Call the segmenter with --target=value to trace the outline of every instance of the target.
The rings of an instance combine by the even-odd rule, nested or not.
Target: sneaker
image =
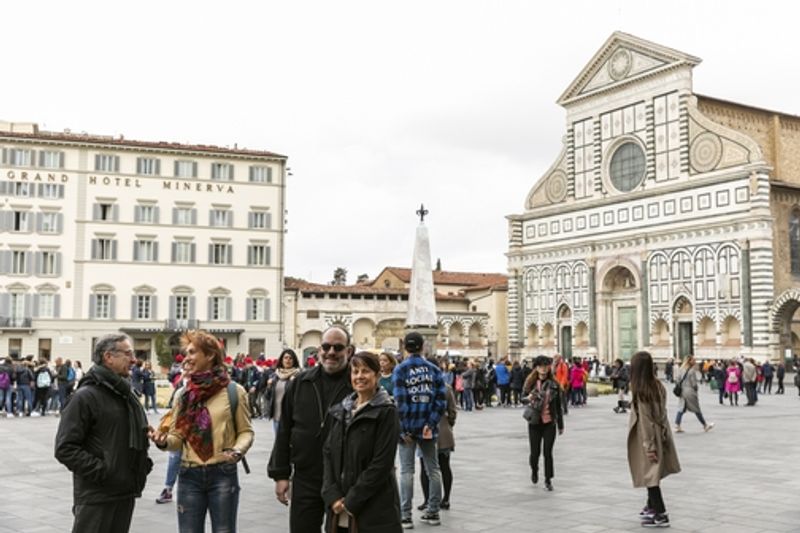
[[[449,510],[450,508],[450,502],[445,500],[440,503],[440,509],[443,510]]]
[[[414,524],[411,518],[403,518],[401,521],[401,527],[404,529],[412,529],[414,528]]]
[[[547,491],[553,491],[553,486],[551,480],[547,479],[545,480],[544,489]]]
[[[421,521],[429,525],[436,526],[440,525],[440,518],[438,513],[425,512],[421,517]]]
[[[161,494],[157,497],[155,501],[159,504],[168,503],[172,502],[173,498],[172,491],[166,488],[162,490]]]
[[[704,431],[707,432],[713,429],[715,425],[714,421],[709,423],[705,425],[707,426],[704,427]]]
[[[420,511],[423,511],[427,509],[428,505],[427,501],[424,501],[423,503],[418,506],[417,505],[417,509]]]
[[[654,510],[646,506],[640,511],[639,516],[639,518],[642,520],[650,519],[651,518],[656,514]]]
[[[680,427],[682,426],[675,426],[675,430],[674,428],[675,433],[682,433],[685,431]]]
[[[531,475],[531,480],[534,485],[536,485],[538,482],[538,473],[534,471],[533,471]]]
[[[670,527],[669,518],[667,514],[654,514],[653,516],[646,519],[642,521],[641,525],[644,527]]]

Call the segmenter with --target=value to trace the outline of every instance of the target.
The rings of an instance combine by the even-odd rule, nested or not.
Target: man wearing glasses
[[[140,496],[153,463],[148,457],[147,418],[141,405],[128,380],[130,368],[135,359],[130,338],[123,333],[104,335],[97,341],[92,356],[94,366],[88,370],[62,412],[55,441],[55,458],[73,472],[74,496],[73,512],[74,516],[73,533],[128,533],[134,508],[134,499]]]
[[[317,365],[301,373],[288,384],[281,405],[281,417],[267,469],[269,477],[275,480],[275,491],[277,499],[286,506],[290,504],[290,532],[295,533],[319,532],[322,526],[325,510],[321,494],[323,475],[323,460],[322,449],[330,428],[327,414],[331,407],[342,401],[352,390],[347,369],[348,360],[353,350],[348,332],[339,326],[332,326],[323,333],[321,346],[317,356]]]

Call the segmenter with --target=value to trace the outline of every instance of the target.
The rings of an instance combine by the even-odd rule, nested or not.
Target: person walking
[[[14,383],[16,384],[17,406],[17,416],[30,416],[32,411],[33,397],[33,392],[34,376],[31,364],[27,360],[22,360],[15,367],[15,376]]]
[[[468,412],[472,411],[474,406],[474,390],[476,373],[475,364],[473,361],[467,361],[467,369],[461,374],[463,390],[462,396],[464,401],[464,410]]]
[[[152,365],[150,361],[145,361],[141,370],[142,388],[142,392],[144,396],[144,407],[146,411],[148,408],[152,409],[155,414],[159,414],[156,401],[156,395],[155,376],[152,369]]]
[[[725,365],[723,361],[718,360],[712,370],[713,376],[717,384],[718,398],[720,405],[724,405],[724,399],[726,395],[725,388],[726,381],[727,375]]]
[[[121,332],[103,336],[96,342],[92,357],[94,364],[85,374],[73,396],[62,411],[55,440],[55,458],[73,473],[73,533],[125,533],[129,531],[136,498],[140,497],[153,464],[148,455],[148,425],[145,413],[128,380],[130,368],[135,358],[130,338]]]
[[[54,377],[53,373],[49,368],[48,361],[42,358],[38,361],[38,365],[34,371],[35,394],[33,406],[34,416],[39,412],[41,417],[46,415],[48,398]]]
[[[752,359],[748,358],[743,362],[741,378],[744,385],[747,401],[746,406],[754,406],[757,401],[757,378],[758,372]]]
[[[348,358],[353,354],[349,333],[340,326],[332,326],[323,332],[321,345],[312,367],[300,373],[288,383],[281,405],[280,419],[267,469],[268,476],[275,481],[275,494],[279,502],[289,507],[289,527],[291,533],[313,533],[321,530],[325,514],[325,505],[321,495],[323,480],[323,446],[329,433],[331,420],[327,412],[352,392],[347,365]]]
[[[394,463],[400,430],[397,408],[386,390],[379,385],[380,367],[379,356],[365,351],[354,354],[350,361],[350,380],[354,392],[330,410],[332,426],[323,450],[324,466],[322,496],[326,510],[326,531],[344,533],[350,532],[367,533],[397,533],[401,531],[399,498]]]
[[[776,368],[776,375],[778,382],[778,386],[775,394],[781,394],[781,395],[785,393],[784,384],[785,375],[786,371],[785,364],[781,361]]]
[[[420,449],[429,480],[429,492],[428,507],[421,517],[421,521],[430,525],[440,525],[439,511],[442,493],[442,482],[437,450],[438,424],[446,409],[446,390],[440,371],[436,365],[424,359],[421,355],[424,343],[422,335],[412,330],[405,336],[404,346],[409,356],[395,368],[393,375],[394,398],[397,405],[401,425],[399,451],[401,474],[400,488],[401,494],[401,523],[403,528],[409,529],[414,527],[412,517],[413,489],[416,449]]]
[[[570,370],[570,405],[577,407],[582,405],[582,391],[585,382],[584,378],[585,372],[579,359],[575,358],[573,361],[573,365]]]
[[[236,532],[240,489],[238,478],[238,465],[253,443],[254,433],[251,423],[247,392],[241,385],[233,383],[223,363],[224,353],[219,340],[214,336],[202,330],[192,330],[182,336],[181,343],[185,356],[184,362],[189,378],[182,394],[176,397],[168,431],[152,430],[150,436],[158,448],[172,452],[180,450],[182,454],[180,471],[178,475],[179,488],[177,502],[179,533],[203,533],[205,529],[206,515],[210,516],[213,531]]]
[[[548,492],[553,490],[552,480],[554,476],[553,450],[557,431],[560,436],[564,430],[560,385],[555,380],[552,370],[552,360],[545,356],[538,356],[533,363],[534,368],[524,384],[523,392],[529,399],[532,416],[528,421],[528,433],[530,450],[529,461],[532,484],[537,485],[539,478],[539,457],[543,451],[545,470],[545,480],[544,487]]]
[[[729,399],[729,404],[738,406],[738,397],[742,387],[741,371],[735,360],[730,360],[726,372],[725,384],[724,387]]]
[[[570,398],[570,372],[569,365],[565,362],[560,354],[555,354],[554,359],[553,370],[555,379],[561,388],[562,408],[564,416],[568,414],[568,406]],[[526,371],[524,366],[523,368],[524,381],[526,381],[530,373]]]
[[[500,396],[498,404],[504,407],[508,407],[511,405],[510,398],[510,382],[511,378],[509,370],[506,365],[507,361],[500,359],[494,368],[497,386],[500,392]]]
[[[762,393],[771,394],[772,385],[775,369],[767,359],[761,367],[762,371],[763,380],[762,385]]]
[[[680,392],[679,403],[675,421],[675,433],[684,433],[684,431],[681,426],[682,417],[688,411],[693,412],[696,416],[698,420],[703,426],[704,431],[708,432],[715,426],[714,422],[707,423],[703,416],[699,403],[698,384],[696,363],[694,355],[688,355],[679,369],[675,378],[676,382],[680,384]]]
[[[522,368],[518,361],[514,361],[512,365],[510,376],[510,383],[511,397],[514,407],[518,407],[520,403],[522,391],[525,379]]]
[[[627,403],[625,400],[625,394],[628,388],[629,372],[623,360],[618,358],[614,361],[614,366],[612,370],[611,378],[612,386],[618,395],[618,399],[617,406],[612,410],[616,413],[627,413]]]
[[[681,468],[669,425],[666,406],[666,391],[656,377],[652,356],[647,352],[638,352],[631,358],[630,371],[630,386],[632,397],[632,403],[628,427],[627,448],[628,463],[634,487],[647,489],[647,501],[639,516],[643,527],[669,527],[669,520],[659,482],[669,475],[680,472]]]
[[[272,420],[273,431],[276,435],[281,417],[281,407],[282,401],[289,383],[298,376],[301,370],[299,360],[295,352],[291,349],[285,349],[281,353],[278,359],[277,367],[275,371],[267,385],[267,395],[266,416]]]

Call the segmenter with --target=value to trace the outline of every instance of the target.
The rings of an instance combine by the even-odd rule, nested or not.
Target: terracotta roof
[[[221,154],[281,158],[286,160],[287,156],[267,151],[235,148],[234,149],[211,145],[189,144],[161,141],[156,142],[148,141],[129,140],[122,137],[114,137],[97,135],[40,131],[35,133],[31,133],[0,131],[0,137],[34,141],[44,141],[74,143],[83,143],[105,145],[119,147],[144,148],[149,149],[200,152]]]
[[[506,274],[496,273],[453,272],[447,271],[433,271],[433,280],[435,285],[448,285],[479,286],[491,286],[507,284],[508,277]],[[386,267],[383,271],[388,271],[392,273],[405,283],[410,283],[411,279],[411,269],[399,267]]]
[[[408,289],[378,287],[368,284],[346,285],[332,285],[313,283],[298,278],[288,277],[284,277],[284,287],[288,290],[296,290],[307,293],[342,294],[362,294],[385,295],[408,295]],[[436,292],[435,297],[437,301],[469,301],[462,292],[455,294],[445,294]]]

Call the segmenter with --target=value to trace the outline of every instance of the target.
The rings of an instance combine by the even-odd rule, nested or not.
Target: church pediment
[[[688,65],[692,67],[699,63],[700,59],[661,45],[656,44],[622,32],[615,32],[600,49],[558,100],[559,105],[565,106],[580,99],[597,94],[670,69]]]

